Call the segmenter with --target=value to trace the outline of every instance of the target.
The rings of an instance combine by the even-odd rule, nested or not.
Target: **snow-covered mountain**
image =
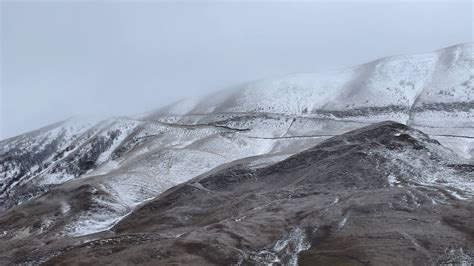
[[[47,234],[80,236],[106,230],[134,211],[137,206],[158,196],[166,190],[216,168],[244,158],[256,158],[251,163],[262,166],[278,162],[336,135],[377,122],[393,120],[421,130],[456,153],[457,163],[472,164],[474,156],[474,59],[472,42],[454,46],[426,54],[388,57],[362,65],[325,73],[291,75],[277,79],[254,82],[194,99],[187,99],[145,114],[111,119],[95,123],[71,119],[16,137],[0,141],[0,215],[11,215],[29,204],[46,204],[41,213],[41,222],[33,227],[20,228],[25,236]],[[56,218],[59,212],[63,217],[59,224]],[[459,187],[465,192],[472,188]]]
[[[280,115],[296,119],[285,134],[289,136],[310,131],[316,134],[340,134],[341,130],[332,131],[334,121],[345,123],[349,122],[370,123],[386,120],[394,120],[423,130],[459,152],[465,157],[472,159],[474,155],[473,151],[474,121],[473,113],[474,105],[474,66],[473,43],[465,43],[426,54],[388,57],[365,64],[337,71],[313,74],[296,74],[277,79],[254,82],[228,90],[205,96],[199,99],[188,99],[166,107],[145,116],[146,119],[166,120],[181,123],[202,123],[219,122],[236,117],[241,117],[245,114]],[[233,123],[241,128],[247,128],[246,124]],[[329,129],[323,128],[327,122]],[[458,137],[465,137],[460,142]]]
[[[276,113],[296,115],[307,115],[330,112],[335,112],[334,116],[353,115],[362,115],[374,108],[390,107],[402,109],[421,107],[425,104],[467,102],[472,101],[472,43],[466,43],[426,54],[388,57],[358,66],[332,72],[312,74],[300,74],[292,75],[278,79],[255,82],[217,93],[211,96],[205,96],[200,99],[188,100],[160,109],[156,114],[174,114],[178,115],[201,114],[241,113],[249,112],[255,113]],[[354,114],[338,113],[350,110],[360,110]],[[410,117],[405,117],[406,122]]]

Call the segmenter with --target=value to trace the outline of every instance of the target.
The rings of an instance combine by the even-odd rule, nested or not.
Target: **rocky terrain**
[[[426,54],[390,57],[339,71],[315,74],[301,74],[246,84],[197,99],[188,99],[148,113],[96,122],[77,119],[71,119],[16,137],[0,141],[0,264],[148,263],[219,264],[366,264],[472,264],[474,235],[473,201],[474,179],[474,81],[472,44],[462,44]]]
[[[286,265],[329,265],[390,264],[405,265],[456,263],[469,266],[474,256],[474,165],[466,164],[451,151],[421,132],[395,122],[383,122],[334,137],[277,163],[266,163],[266,158],[256,157],[239,160],[213,170],[174,187],[142,205],[105,232],[74,238],[60,237],[64,224],[69,214],[91,206],[90,195],[100,196],[105,191],[97,191],[86,185],[76,187],[71,184],[59,186],[40,197],[13,208],[0,217],[0,226],[5,229],[2,245],[4,263],[87,264],[146,263],[151,264],[197,264],[238,265],[280,263]],[[61,205],[64,200],[71,208],[65,211]]]

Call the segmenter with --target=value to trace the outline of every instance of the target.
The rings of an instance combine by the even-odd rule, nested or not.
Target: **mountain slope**
[[[57,238],[58,228],[64,225],[53,220],[46,226],[42,227],[45,216],[59,200],[69,199],[70,213],[82,204],[89,188],[84,185],[73,190],[65,184],[36,199],[11,209],[0,217],[0,225],[7,230],[1,245],[4,263],[39,263],[52,264],[89,263],[100,264],[121,262],[125,263],[164,264],[240,264],[273,263],[312,265],[317,264],[396,264],[411,265],[441,263],[472,263],[474,252],[472,237],[474,230],[474,165],[465,164],[451,151],[421,132],[396,122],[383,122],[328,139],[315,146],[276,163],[268,162],[264,156],[243,159],[220,167],[172,188],[154,199],[143,204],[107,231],[78,238]],[[68,216],[59,214],[60,221]]]
[[[378,122],[389,119],[419,128],[455,149],[467,158],[473,159],[474,115],[474,56],[472,43],[465,43],[425,54],[417,55],[388,57],[362,65],[337,71],[314,74],[297,74],[278,79],[259,81],[196,99],[182,101],[146,115],[146,119],[168,120],[172,119],[180,123],[219,121],[226,117],[240,116],[244,113],[261,114],[282,114],[300,119],[328,119],[342,122],[357,121],[364,123]]]
[[[151,113],[131,117],[115,118],[95,123],[81,122],[70,120],[0,142],[0,213],[49,195],[55,191],[65,197],[62,203],[58,201],[49,207],[64,209],[64,225],[52,231],[61,235],[79,236],[105,230],[131,212],[140,204],[159,195],[167,189],[213,169],[243,158],[261,155],[255,164],[277,162],[333,136],[373,123],[389,119],[404,123],[422,130],[462,156],[466,163],[472,163],[474,146],[473,61],[472,44],[462,44],[431,53],[420,55],[390,57],[347,69],[327,73],[294,75],[278,79],[256,82],[198,99],[185,100]],[[86,201],[85,206],[71,207],[76,202]],[[55,211],[44,213],[49,217],[53,220]]]
[[[338,112],[345,111],[347,116],[356,116],[370,112],[372,107],[376,116],[381,110],[375,109],[392,107],[404,114],[405,122],[409,117],[408,111],[415,107],[422,107],[424,103],[467,103],[467,109],[474,100],[473,83],[473,43],[467,43],[443,49],[432,53],[417,55],[388,57],[362,65],[336,71],[314,74],[296,74],[277,79],[260,81],[247,84],[229,90],[218,92],[210,96],[182,101],[159,110],[148,116],[173,115],[181,115],[223,113],[275,113],[295,115],[312,114],[331,112],[337,117]]]

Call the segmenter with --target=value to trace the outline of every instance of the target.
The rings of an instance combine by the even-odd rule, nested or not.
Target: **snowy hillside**
[[[316,124],[325,124],[326,120],[343,122],[356,121],[363,123],[369,123],[392,120],[404,123],[423,130],[459,152],[466,158],[473,158],[474,116],[474,66],[473,43],[467,43],[450,47],[426,54],[388,57],[362,65],[332,72],[312,74],[298,74],[272,80],[265,80],[247,84],[198,99],[184,100],[146,115],[145,119],[170,120],[180,123],[214,122],[245,114],[277,114],[291,117],[306,124],[316,120]],[[295,131],[296,122],[288,130]],[[313,133],[325,134],[312,128]],[[457,139],[461,136],[466,138]]]
[[[468,103],[474,101],[473,82],[473,43],[468,43],[450,47],[428,54],[389,57],[339,71],[313,74],[296,74],[277,79],[254,82],[223,91],[197,99],[184,100],[159,110],[154,115],[180,115],[230,113],[278,113],[290,115],[315,115],[328,112],[333,114],[337,117],[342,115],[344,110],[347,116],[356,116],[370,111],[377,112],[377,108],[387,108],[406,113],[413,107],[421,107],[425,104],[432,103],[450,103],[463,102]]]
[[[331,137],[372,123],[388,120],[402,122],[421,130],[457,152],[462,162],[472,162],[474,154],[474,101],[473,44],[462,44],[427,54],[389,57],[359,66],[326,73],[293,75],[277,79],[255,82],[196,99],[188,99],[147,114],[130,117],[114,118],[96,123],[91,123],[69,120],[14,138],[0,141],[0,212],[15,208],[50,191],[62,202],[50,205],[44,216],[44,221],[53,221],[58,207],[62,210],[64,224],[55,225],[54,233],[77,236],[106,230],[147,200],[154,198],[173,186],[239,159],[260,155],[256,165],[277,162]],[[39,226],[40,230],[30,230],[32,234],[40,234],[53,229],[53,222]]]

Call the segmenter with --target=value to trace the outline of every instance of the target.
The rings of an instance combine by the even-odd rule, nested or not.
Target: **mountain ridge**
[[[333,74],[340,74],[340,72],[348,72],[361,71],[366,69],[369,65],[371,69],[375,68],[382,63],[386,64],[392,61],[403,61],[401,62],[410,61],[412,58],[433,61],[429,63],[434,65],[439,57],[443,57],[444,54],[454,54],[454,57],[464,54],[465,58],[472,60],[472,43],[463,43],[465,44],[456,45],[446,48],[438,50],[433,53],[429,53],[418,55],[387,57],[364,64],[340,70],[338,70],[328,72],[316,73],[294,74],[281,77],[283,78],[262,80],[254,82],[246,83],[243,85],[221,92],[214,93],[204,97],[205,99],[214,98],[220,94],[233,94],[235,90],[240,91],[248,86],[252,86],[252,84],[259,84],[253,87],[265,88],[265,83],[271,83],[277,80],[286,80],[316,79],[320,76],[329,76]],[[416,92],[419,94],[426,88],[420,87]],[[174,107],[173,104],[163,108],[165,110]],[[176,113],[179,115],[183,115],[186,113]],[[180,107],[181,105],[177,103],[176,107]],[[355,78],[360,78],[360,73]],[[354,90],[354,86],[350,86]],[[255,112],[259,110],[251,110]],[[279,112],[283,114],[287,112]],[[423,57],[429,57],[427,59]],[[160,110],[156,111],[160,113]]]
[[[251,83],[245,90],[218,92],[216,97],[210,96],[205,101],[180,104],[172,106],[185,112],[181,115],[173,115],[154,112],[130,117],[113,118],[96,123],[66,121],[52,128],[45,128],[0,142],[0,213],[34,199],[63,184],[87,184],[90,191],[103,191],[105,195],[97,203],[96,209],[84,211],[70,226],[69,234],[75,235],[104,230],[144,201],[157,196],[167,189],[220,166],[240,159],[262,156],[272,162],[276,162],[336,135],[377,122],[388,120],[406,123],[424,132],[460,154],[466,163],[472,162],[474,153],[474,115],[472,61],[472,43],[440,50],[435,57],[444,58],[441,62],[423,54],[420,62],[407,55],[407,64],[387,58],[375,62],[369,72],[376,76],[350,73],[357,82],[352,79],[341,79],[337,75],[320,82],[310,75],[303,74],[306,80],[299,78],[281,79]],[[426,77],[428,70],[443,74],[433,81],[447,85],[440,95],[437,87],[425,91],[412,88],[424,89],[424,82],[412,83],[419,76]],[[405,89],[415,93],[422,98],[408,106],[409,100],[388,96],[400,95]],[[339,103],[332,110],[314,111],[311,107],[317,105],[332,105],[335,100]],[[385,105],[366,104],[366,100],[369,96]],[[108,217],[95,216],[101,209],[108,209]],[[403,105],[386,105],[393,99]],[[346,90],[348,80],[357,85]],[[247,105],[239,105],[244,99],[250,99]],[[388,91],[386,82],[395,86]],[[325,96],[336,97],[327,102]],[[195,113],[196,109],[210,112]],[[338,88],[328,93],[327,88]],[[325,74],[315,74],[317,79]],[[388,61],[388,66],[379,64]],[[253,87],[259,92],[254,95]],[[349,70],[343,70],[345,77]],[[277,106],[268,110],[267,106]],[[243,112],[236,112],[242,107]]]
[[[89,198],[99,197],[108,192],[89,183],[84,184],[64,183],[38,198],[17,206],[0,215],[0,225],[8,230],[1,237],[2,262],[53,265],[75,263],[113,263],[119,261],[126,264],[146,263],[153,264],[253,264],[272,263],[290,265],[303,265],[349,263],[378,265],[389,262],[399,264],[442,263],[470,263],[474,255],[474,247],[470,238],[473,223],[472,200],[474,193],[472,165],[462,165],[454,153],[420,131],[396,122],[382,122],[348,132],[328,139],[289,157],[255,164],[259,157],[242,159],[219,167],[171,188],[155,198],[144,202],[112,226],[101,232],[75,237],[60,234],[75,213],[92,203]],[[437,234],[426,234],[426,229]]]

